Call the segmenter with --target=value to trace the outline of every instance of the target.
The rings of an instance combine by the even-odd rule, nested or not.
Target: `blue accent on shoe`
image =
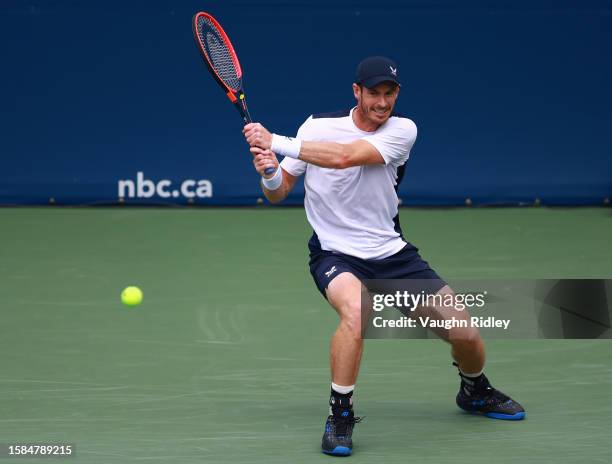
[[[526,412],[521,411],[514,414],[507,414],[492,412],[484,412],[476,410],[472,410],[464,409],[464,412],[470,414],[483,416],[495,419],[506,420],[523,420],[526,416]]]
[[[348,417],[350,412],[347,410],[341,413],[342,417]]]
[[[512,415],[499,413],[490,412],[484,414],[486,417],[503,420],[520,420],[524,419],[526,415],[525,412],[519,412]]]
[[[339,456],[350,456],[352,451],[351,448],[350,448],[343,446],[337,446],[331,451],[327,451],[325,450],[321,451],[325,454]]]

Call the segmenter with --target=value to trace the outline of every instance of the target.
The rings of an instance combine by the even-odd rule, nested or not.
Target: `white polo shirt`
[[[364,259],[380,259],[393,255],[402,249],[406,243],[395,228],[394,218],[398,215],[398,199],[396,191],[398,168],[406,163],[417,135],[416,125],[410,119],[394,115],[374,132],[363,131],[356,127],[352,118],[353,109],[349,111],[311,116],[300,127],[296,136],[305,141],[323,141],[347,143],[362,139],[372,144],[383,157],[385,164],[359,166],[342,169],[321,168],[298,159],[285,157],[280,166],[291,175],[299,176],[305,173],[305,208],[308,220],[318,237],[323,250],[342,253]]]

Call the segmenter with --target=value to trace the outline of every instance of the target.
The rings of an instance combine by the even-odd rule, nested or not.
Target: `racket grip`
[[[264,172],[267,175],[271,174],[275,172],[275,168],[266,168]]]

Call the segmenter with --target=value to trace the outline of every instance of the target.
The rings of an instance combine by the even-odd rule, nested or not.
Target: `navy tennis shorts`
[[[310,257],[309,265],[311,274],[321,294],[326,298],[326,289],[331,281],[342,272],[348,272],[354,275],[361,281],[371,279],[402,279],[418,280],[419,290],[423,290],[428,294],[434,294],[447,284],[430,268],[429,264],[421,258],[416,247],[409,243],[397,253],[385,258],[373,260],[366,260],[340,253],[322,250],[317,236],[314,234],[309,243]]]

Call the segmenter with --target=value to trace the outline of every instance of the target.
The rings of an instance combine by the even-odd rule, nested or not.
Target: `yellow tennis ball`
[[[133,286],[128,286],[122,291],[121,296],[121,300],[124,305],[131,307],[138,306],[142,302],[143,298],[143,293],[139,287]]]

